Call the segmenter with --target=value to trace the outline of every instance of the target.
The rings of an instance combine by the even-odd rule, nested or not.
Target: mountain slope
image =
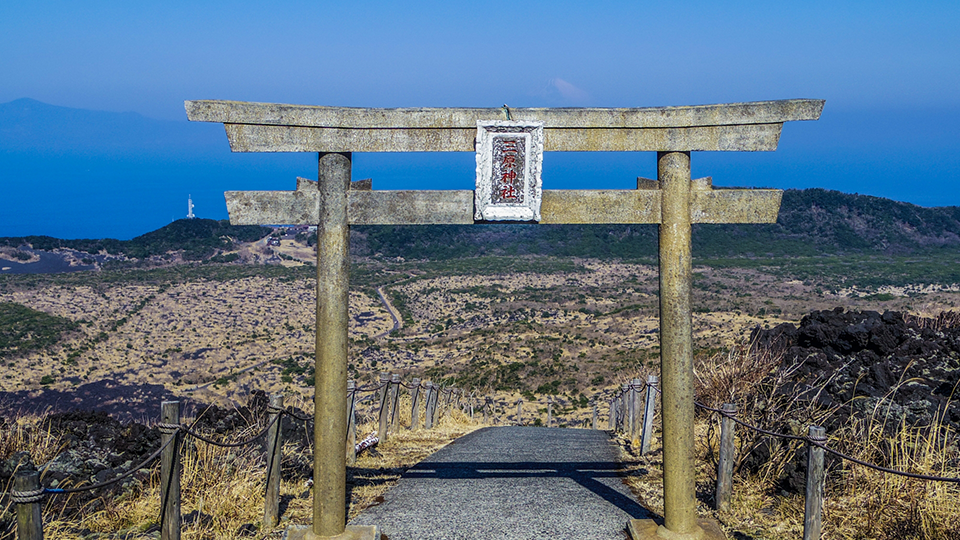
[[[220,221],[208,219],[181,219],[159,229],[126,241],[111,239],[88,239],[66,240],[43,236],[14,237],[0,238],[0,245],[15,248],[29,243],[34,249],[49,250],[65,248],[92,253],[103,251],[116,255],[125,255],[132,258],[142,259],[154,256],[161,256],[171,251],[181,251],[184,260],[202,260],[215,255],[221,251],[228,251],[234,249],[236,243],[254,242],[273,232],[271,228],[256,226],[231,226],[227,220]]]
[[[759,256],[786,256],[873,253],[890,255],[918,253],[934,249],[960,249],[960,207],[926,208],[882,198],[820,189],[786,190],[777,223],[764,225],[694,225],[693,254],[698,257]],[[491,254],[537,254],[626,259],[655,257],[657,252],[657,229],[655,225],[584,226],[580,225],[559,226],[511,225],[492,224],[476,226],[432,226],[356,227],[364,238],[354,246],[363,253],[412,258],[444,258]]]

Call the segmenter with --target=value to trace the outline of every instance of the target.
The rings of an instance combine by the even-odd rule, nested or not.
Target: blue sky
[[[183,100],[216,99],[369,107],[426,106],[578,106],[623,107],[700,104],[793,98],[827,99],[821,121],[786,124],[778,152],[758,154],[695,154],[694,174],[713,176],[716,184],[826,188],[887,197],[927,206],[960,204],[960,2],[534,2],[289,2],[269,6],[248,2],[33,2],[0,2],[0,104],[26,97],[64,107],[115,112],[132,111],[153,119],[184,123]],[[213,167],[181,187],[201,196],[201,216],[226,217],[218,194],[226,189],[292,189],[294,175],[316,176],[311,156],[272,156],[255,163],[258,176],[243,176],[240,171],[255,158],[228,154],[222,131],[195,127],[222,151],[223,176]],[[355,177],[373,176],[377,188],[471,187],[472,155],[420,156],[356,155]],[[655,156],[644,154],[545,156],[544,187],[629,187],[634,176],[655,176]],[[128,237],[161,226],[180,214],[185,192],[158,202],[152,222],[112,222],[88,216],[87,235]],[[31,218],[50,211],[42,209],[0,222],[0,235],[20,234],[31,226],[39,233],[78,236]],[[92,200],[107,200],[117,192],[136,197],[136,188],[113,186],[120,178],[88,179]],[[24,184],[29,179],[0,171],[3,184]]]

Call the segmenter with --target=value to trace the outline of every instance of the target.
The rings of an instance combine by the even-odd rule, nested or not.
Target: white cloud
[[[564,100],[580,104],[590,100],[588,92],[560,78],[555,78],[550,80],[550,85],[553,86]]]

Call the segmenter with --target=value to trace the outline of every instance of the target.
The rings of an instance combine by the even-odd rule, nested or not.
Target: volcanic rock
[[[798,326],[786,322],[771,329],[755,328],[751,337],[754,347],[783,354],[783,365],[799,365],[793,375],[793,383],[809,388],[823,389],[830,400],[842,405],[841,411],[867,416],[873,414],[886,419],[889,426],[896,427],[902,422],[915,426],[929,425],[938,418],[955,428],[960,427],[960,408],[953,398],[960,376],[960,317],[948,312],[937,318],[905,317],[901,312],[849,311],[837,307],[833,310],[815,311],[802,318]]]

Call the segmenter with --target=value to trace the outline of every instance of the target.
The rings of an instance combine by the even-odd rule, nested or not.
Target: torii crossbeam
[[[657,151],[658,180],[638,180],[637,190],[543,190],[540,224],[659,224],[661,377],[662,383],[664,525],[658,526],[650,520],[632,520],[628,527],[635,538],[666,538],[680,540],[725,538],[715,523],[697,519],[695,498],[693,369],[691,302],[691,223],[775,223],[783,191],[756,189],[713,189],[709,179],[690,179],[690,151],[774,151],[784,121],[818,120],[825,101],[802,99],[685,107],[599,109],[482,109],[442,108],[378,109],[326,107],[220,101],[186,101],[185,106],[190,121],[223,122],[233,152],[319,152],[318,182],[299,179],[296,191],[226,192],[226,200],[232,224],[317,224],[317,308],[313,524],[309,529],[289,532],[289,538],[380,538],[373,529],[345,527],[345,471],[349,225],[474,224],[474,191],[381,191],[351,187],[351,152],[474,151],[478,121],[505,119],[543,121],[544,151]]]

